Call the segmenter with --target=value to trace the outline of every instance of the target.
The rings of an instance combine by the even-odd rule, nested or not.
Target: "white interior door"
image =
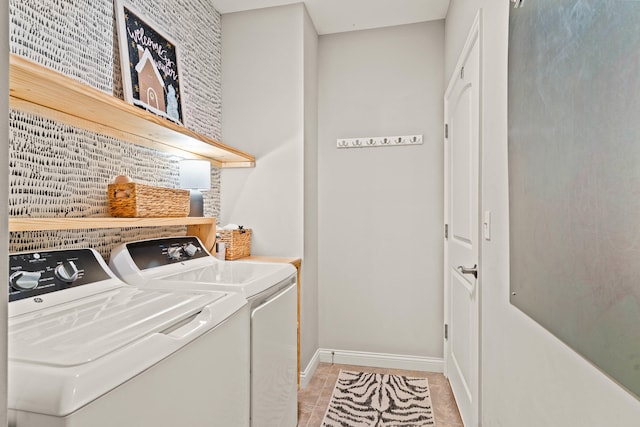
[[[449,378],[465,427],[477,427],[479,422],[479,356],[480,340],[479,291],[477,273],[479,269],[479,190],[480,112],[480,20],[477,16],[445,95],[445,117],[447,125],[445,139],[445,220],[448,225],[445,247],[445,375]]]

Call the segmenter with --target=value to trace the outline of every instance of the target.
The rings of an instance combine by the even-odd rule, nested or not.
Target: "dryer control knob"
[[[190,257],[194,256],[197,253],[198,249],[196,246],[191,243],[189,243],[184,249],[185,253]]]
[[[170,247],[167,252],[170,259],[175,260],[179,260],[182,254],[182,248],[178,247]]]
[[[12,274],[9,279],[10,286],[16,290],[30,290],[36,288],[39,282],[41,276],[41,272],[35,272],[19,271]]]
[[[65,261],[56,267],[54,272],[56,277],[61,280],[65,282],[70,283],[74,282],[78,277],[78,273],[79,273],[78,269],[73,261]]]

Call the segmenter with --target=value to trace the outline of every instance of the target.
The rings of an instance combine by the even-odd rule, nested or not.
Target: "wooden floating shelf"
[[[216,219],[212,217],[183,217],[141,218],[125,218],[103,217],[75,218],[30,218],[14,217],[9,219],[9,231],[69,230],[76,229],[96,229],[115,228],[138,227],[170,226],[179,225],[192,225],[215,224]]]
[[[187,226],[187,234],[198,236],[209,251],[215,243],[215,234],[216,218],[212,217],[137,218],[92,217],[88,218],[29,218],[15,217],[9,219],[9,232],[26,231],[78,230],[85,229],[96,229],[142,227],[181,226]]]
[[[11,108],[45,116],[49,118],[137,144],[176,154],[189,158],[203,158],[209,160],[215,166],[224,168],[255,167],[255,157],[208,137],[199,134],[113,96],[18,56],[11,54],[10,59],[10,102]]]

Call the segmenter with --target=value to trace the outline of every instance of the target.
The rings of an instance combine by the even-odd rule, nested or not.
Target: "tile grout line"
[[[323,382],[321,387],[319,387],[320,391],[314,402],[309,418],[306,423],[305,426],[299,426],[302,427],[315,427],[311,425],[312,419],[313,421],[313,416],[319,404],[320,398],[328,380],[328,375],[326,374],[325,373]]]
[[[324,381],[319,394],[316,400],[314,407],[312,411],[312,415],[308,421],[307,423],[307,427],[315,427],[310,425],[310,424],[313,419],[313,415],[316,411],[318,408],[320,403],[321,397],[329,379],[329,375],[331,372],[329,369],[329,372],[325,374],[324,379]]]

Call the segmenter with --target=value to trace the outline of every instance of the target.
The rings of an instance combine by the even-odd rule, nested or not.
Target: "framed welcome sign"
[[[115,4],[117,21],[124,95],[126,101],[181,125],[184,124],[178,60],[178,49],[175,43],[160,31],[153,21],[130,7],[124,0],[115,0]]]

